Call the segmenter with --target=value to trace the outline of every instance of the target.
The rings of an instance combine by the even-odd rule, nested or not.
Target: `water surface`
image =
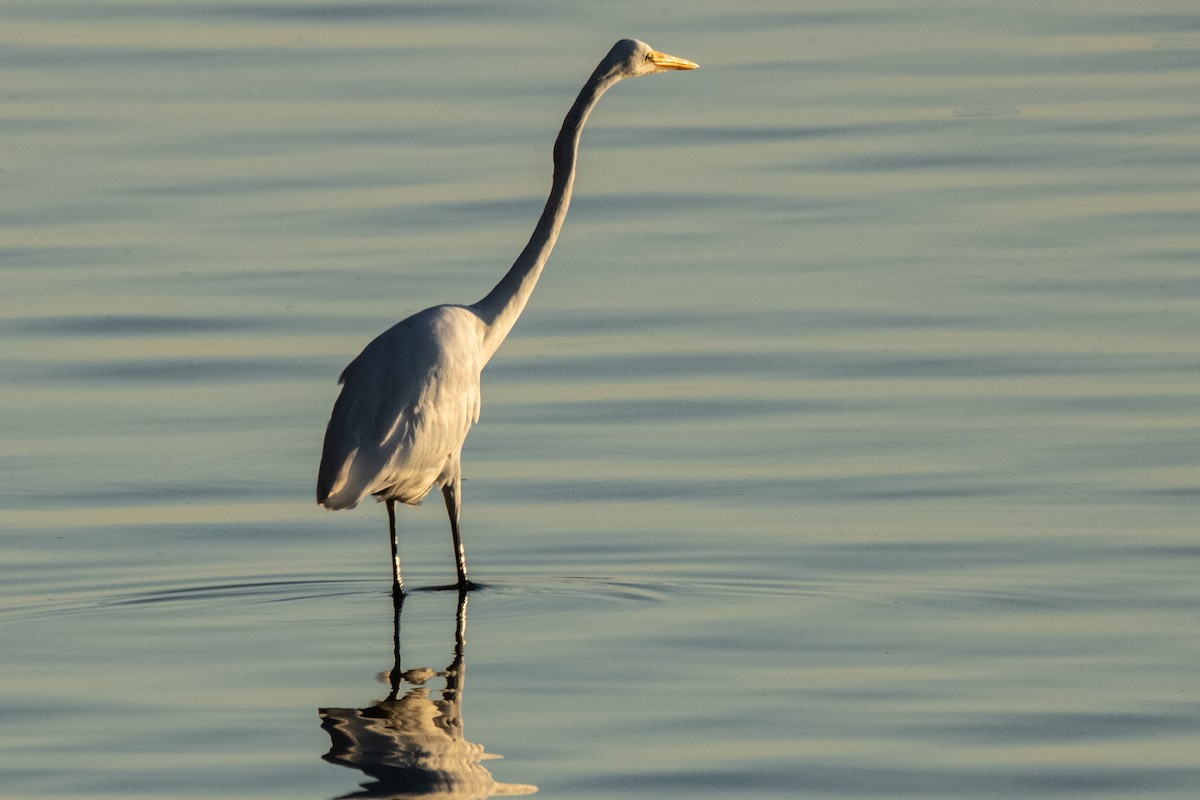
[[[980,6],[914,2],[828,6],[783,3],[568,6],[525,3],[288,3],[8,3],[0,33],[6,112],[0,120],[0,333],[2,547],[0,558],[0,785],[17,797],[317,797],[418,795],[440,781],[467,796],[538,791],[541,796],[1192,798],[1200,786],[1199,514],[1200,161],[1200,14],[1184,3]],[[548,188],[549,144],[573,93],[614,39],[631,34],[702,64],[698,71],[624,83],[605,98],[586,132],[573,215],[527,313],[485,374],[483,419],[467,443],[464,525],[473,576],[484,585],[463,608],[442,586],[454,570],[440,501],[400,517],[410,597],[400,618],[398,669],[382,508],[327,514],[311,502],[319,445],[340,369],[379,331],[422,306],[481,298],[524,244]]]

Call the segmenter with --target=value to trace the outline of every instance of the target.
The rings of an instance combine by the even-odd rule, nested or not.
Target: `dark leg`
[[[460,514],[461,476],[456,476],[443,486],[442,490],[450,520],[457,573],[457,585],[460,590],[472,588],[472,584],[467,580],[465,550],[462,541],[459,522]]]
[[[386,503],[388,517],[392,556],[393,578],[392,594],[394,599],[399,602],[403,595],[403,585],[395,520],[395,500],[387,498]]]

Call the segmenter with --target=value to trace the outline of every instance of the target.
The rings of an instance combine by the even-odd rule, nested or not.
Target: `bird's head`
[[[696,69],[698,65],[688,60],[656,51],[644,42],[634,39],[623,39],[615,44],[601,65],[606,66],[619,78],[631,77],[673,70],[687,70]]]

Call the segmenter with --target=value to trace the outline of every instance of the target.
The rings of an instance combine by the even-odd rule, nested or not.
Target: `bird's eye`
[[[652,61],[652,54],[647,52],[644,56],[644,61],[648,61],[646,62]]]

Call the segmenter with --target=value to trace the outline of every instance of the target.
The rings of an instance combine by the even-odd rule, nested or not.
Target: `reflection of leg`
[[[446,685],[443,695],[444,699],[454,704],[461,703],[461,694],[465,684],[465,639],[466,611],[468,594],[465,588],[458,591],[458,603],[456,617],[454,659],[445,672],[446,678]],[[457,722],[461,726],[461,718]]]
[[[388,517],[392,556],[393,574],[393,584],[392,588],[393,598],[398,601],[403,597],[403,585],[395,519],[395,499],[386,499],[386,505]],[[398,603],[395,610],[399,611]]]
[[[388,674],[390,687],[390,691],[387,700],[396,700],[403,681],[400,646],[400,627],[402,608],[404,600],[404,594],[394,595],[393,632],[393,666]]]
[[[461,477],[457,475],[442,487],[447,510],[450,520],[456,562],[457,578],[457,584],[460,589],[467,589],[470,585],[467,579],[465,551],[462,541],[459,522],[460,514]]]
[[[466,613],[468,598],[468,593],[464,590],[460,590],[458,596],[458,603],[456,615],[455,654],[454,662],[456,665],[462,662],[464,657],[465,640]]]

